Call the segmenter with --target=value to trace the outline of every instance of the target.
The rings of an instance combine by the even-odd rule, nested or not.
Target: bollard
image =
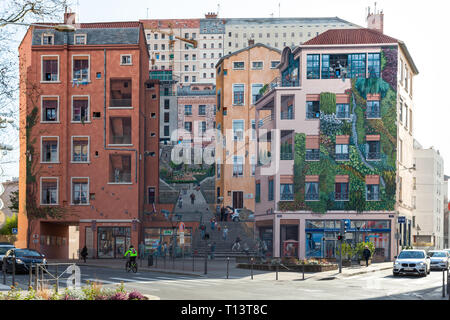
[[[445,272],[443,269],[443,276],[442,280],[443,278],[442,291],[442,297],[446,298],[445,297]]]
[[[231,258],[227,257],[227,279],[229,279],[229,263],[230,259]]]
[[[155,268],[157,268],[158,256],[159,255],[156,255]]]
[[[16,260],[15,256],[13,256],[13,260],[12,273],[12,286],[15,286],[15,280],[16,264]]]
[[[59,282],[58,275],[58,265],[55,265],[55,269],[56,283],[56,293],[58,293]]]
[[[164,269],[166,269],[166,257],[164,254]]]
[[[172,261],[173,259],[173,264],[172,265],[174,270],[175,268],[175,257],[173,254]]]
[[[252,256],[251,261],[251,278],[253,281],[253,265],[254,259]]]
[[[29,289],[32,285],[32,263],[30,263],[29,270],[29,276],[28,287]]]
[[[194,263],[195,253],[193,253],[192,256],[192,270],[194,273]]]
[[[205,252],[205,263],[204,270],[204,274],[207,274],[207,260],[208,254],[206,250]]]
[[[279,265],[277,262],[276,267],[276,280],[278,280],[278,269]]]
[[[39,270],[38,265],[35,265],[35,289],[37,292],[38,288],[38,274],[39,276],[38,270],[38,268]]]
[[[5,258],[2,263],[2,267],[3,279],[3,284],[6,285],[6,267]]]
[[[305,280],[305,271],[304,268],[305,270],[305,266],[303,263],[302,268],[302,280]]]

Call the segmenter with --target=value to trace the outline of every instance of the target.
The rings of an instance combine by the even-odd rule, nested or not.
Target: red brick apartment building
[[[85,244],[89,250],[89,257],[108,258],[121,257],[130,244],[136,246],[143,241],[145,227],[150,225],[155,218],[154,210],[158,211],[159,167],[158,152],[159,130],[159,80],[149,80],[149,56],[143,25],[139,22],[110,22],[106,23],[81,23],[75,32],[67,33],[44,27],[30,27],[19,46],[20,62],[20,141],[21,145],[20,168],[20,199],[18,247],[29,247],[37,249],[51,258],[69,258],[69,239],[76,238],[76,247],[81,249]],[[47,215],[58,211],[63,217],[53,218]],[[32,214],[44,214],[35,219],[29,219]],[[65,13],[65,22],[73,13]],[[75,234],[70,234],[69,230],[75,230]]]

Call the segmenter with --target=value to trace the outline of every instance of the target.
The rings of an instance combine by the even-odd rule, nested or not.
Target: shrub
[[[129,293],[128,300],[146,300],[147,298],[140,293],[136,291],[132,291],[134,292]]]
[[[121,292],[117,292],[108,299],[110,300],[128,300],[128,296],[127,293]]]

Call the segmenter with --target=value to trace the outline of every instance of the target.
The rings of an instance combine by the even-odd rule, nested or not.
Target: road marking
[[[131,279],[129,279],[114,277],[109,278],[112,279],[122,281],[131,282],[135,282]]]
[[[132,278],[135,279],[141,280],[152,281],[157,281],[157,279],[151,278],[136,277]]]
[[[174,280],[177,278],[169,277],[171,278],[167,277],[155,277],[158,279],[165,279],[170,280]]]
[[[105,280],[98,279],[88,278],[90,279],[85,279],[85,281],[95,282],[99,282],[111,284],[115,284],[118,282],[114,282]]]

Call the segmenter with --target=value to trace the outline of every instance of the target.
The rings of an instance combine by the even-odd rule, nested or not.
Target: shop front
[[[127,250],[131,244],[131,227],[98,227],[97,232],[97,258],[122,258]]]
[[[175,249],[175,254],[177,257],[185,255],[190,255],[192,251],[192,227],[185,227],[183,234],[177,228],[165,227],[149,227],[144,229],[145,254],[157,252],[159,256],[170,255],[171,250]],[[163,248],[165,243],[167,247],[167,252],[165,253]],[[175,247],[173,245],[175,240]]]
[[[391,220],[350,220],[350,228],[346,229],[345,241],[349,244],[353,246],[360,242],[372,242],[375,246],[375,250],[373,258],[374,262],[379,262],[390,261],[391,251]],[[338,233],[340,232],[340,220],[306,220],[305,225],[305,252],[306,258],[336,258],[339,243],[337,240]]]

